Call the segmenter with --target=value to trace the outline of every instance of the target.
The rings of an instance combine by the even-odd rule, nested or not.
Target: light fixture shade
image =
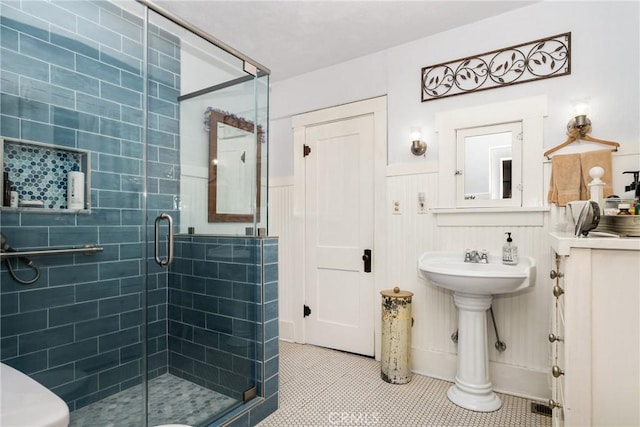
[[[585,114],[581,114],[583,115],[577,115],[575,118],[575,126],[582,127],[580,126],[585,126],[590,123],[590,122]]]
[[[425,154],[427,150],[427,146],[426,142],[419,140],[414,140],[412,141],[411,150],[412,154],[417,155],[415,156],[420,156]]]
[[[578,115],[573,118],[568,122],[567,127],[567,132],[570,136],[573,133],[578,132],[580,136],[583,136],[591,131],[591,122],[589,118],[585,115]]]

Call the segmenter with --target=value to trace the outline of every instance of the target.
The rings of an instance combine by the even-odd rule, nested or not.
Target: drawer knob
[[[564,294],[564,290],[558,285],[555,285],[553,288],[553,295],[557,298]]]
[[[552,375],[556,378],[558,378],[560,376],[565,374],[565,373],[559,366],[555,365],[552,368]]]
[[[564,274],[560,272],[556,272],[555,270],[551,270],[550,273],[550,278],[553,279],[560,278],[564,277]]]
[[[554,342],[558,341],[563,342],[564,340],[563,338],[556,335],[552,333],[550,333],[548,337],[549,342],[553,343]]]
[[[549,399],[548,404],[548,406],[552,409],[557,408],[561,408],[563,407],[562,404],[559,403],[552,399]]]

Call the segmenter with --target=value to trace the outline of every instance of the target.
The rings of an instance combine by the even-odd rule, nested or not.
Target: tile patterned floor
[[[162,424],[185,424],[194,426],[235,405],[239,401],[170,374],[166,374],[150,380],[149,410],[149,426],[154,426]],[[69,427],[138,427],[142,425],[142,386],[138,385],[72,412]]]
[[[445,393],[452,383],[415,374],[409,384],[397,385],[384,382],[380,377],[380,364],[373,359],[308,345],[296,344],[280,341],[280,409],[260,423],[257,427],[289,427],[360,426],[393,427],[446,426],[526,427],[530,426],[551,427],[551,417],[534,414],[530,411],[531,401],[500,393],[503,403],[501,410],[490,413],[481,413],[465,410],[448,401]]]

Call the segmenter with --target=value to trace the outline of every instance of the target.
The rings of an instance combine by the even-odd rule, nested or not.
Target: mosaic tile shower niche
[[[45,209],[67,209],[67,194],[68,172],[78,170],[85,173],[85,206],[90,206],[90,192],[86,191],[86,188],[90,186],[90,169],[88,152],[23,141],[4,139],[0,149],[2,153],[3,171],[7,173],[12,187],[16,189],[20,201],[42,201]]]

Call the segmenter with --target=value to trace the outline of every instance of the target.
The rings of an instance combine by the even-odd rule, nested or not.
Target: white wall
[[[592,136],[620,142],[624,146],[619,154],[638,153],[638,135],[640,131],[638,94],[640,82],[638,75],[639,66],[638,2],[580,2],[566,1],[540,3],[473,24],[287,80],[272,83],[270,113],[272,119],[271,150],[278,161],[271,163],[270,176],[291,176],[293,172],[292,161],[284,162],[281,157],[291,157],[293,136],[280,123],[293,115],[317,109],[387,94],[389,114],[389,164],[437,160],[437,137],[434,124],[436,112],[542,94],[548,94],[550,115],[545,123],[545,147],[549,148],[564,141],[567,121],[574,115],[573,102],[589,100],[593,125]],[[572,32],[572,71],[571,75],[426,102],[420,102],[420,71],[422,67],[558,34]],[[409,151],[409,134],[412,126],[421,126],[429,147],[426,158],[412,156]],[[622,186],[629,179],[616,176],[614,187]]]
[[[404,207],[403,215],[387,215],[388,255],[388,288],[397,285],[414,292],[413,362],[415,371],[450,379],[455,371],[455,346],[448,337],[455,330],[456,316],[450,294],[429,286],[417,276],[416,264],[418,255],[427,250],[462,250],[468,246],[500,251],[505,231],[512,231],[521,254],[535,256],[538,266],[537,280],[533,289],[521,295],[498,298],[494,308],[502,339],[509,346],[505,353],[490,352],[492,377],[497,388],[515,394],[548,398],[549,345],[545,338],[549,330],[551,287],[548,272],[551,268],[547,234],[557,213],[545,214],[543,225],[512,227],[440,227],[434,214],[417,215],[417,192],[425,191],[428,207],[433,207],[438,198],[438,173],[449,173],[438,169],[438,136],[435,130],[435,114],[440,112],[539,95],[547,95],[549,111],[544,123],[544,147],[548,149],[564,141],[567,121],[574,115],[573,103],[585,100],[589,102],[594,137],[620,142],[621,146],[613,161],[613,183],[615,192],[622,192],[631,179],[623,170],[640,170],[640,74],[640,4],[635,2],[543,2],[489,19],[301,76],[272,84],[271,95],[270,175],[273,179],[293,176],[293,140],[289,117],[303,112],[387,94],[388,104],[388,156],[387,199],[390,213],[392,201],[399,200]],[[572,32],[572,75],[421,103],[420,98],[420,71],[422,67],[558,34]],[[287,327],[281,331],[284,338],[294,316],[300,315],[301,309],[288,304],[291,289],[302,284],[291,283],[281,271],[297,261],[295,254],[289,252],[287,260],[281,260],[280,319]],[[410,155],[410,132],[412,126],[420,126],[429,146],[426,158]],[[270,216],[280,218],[292,217],[285,204],[273,207]],[[548,160],[541,158],[527,160],[544,162],[546,189],[550,170]],[[294,187],[278,187],[278,198],[285,197],[282,192]],[[290,244],[290,238],[281,238],[281,247]],[[282,224],[269,229],[273,235]],[[404,173],[416,169],[422,173]],[[526,380],[514,381],[515,376]]]

